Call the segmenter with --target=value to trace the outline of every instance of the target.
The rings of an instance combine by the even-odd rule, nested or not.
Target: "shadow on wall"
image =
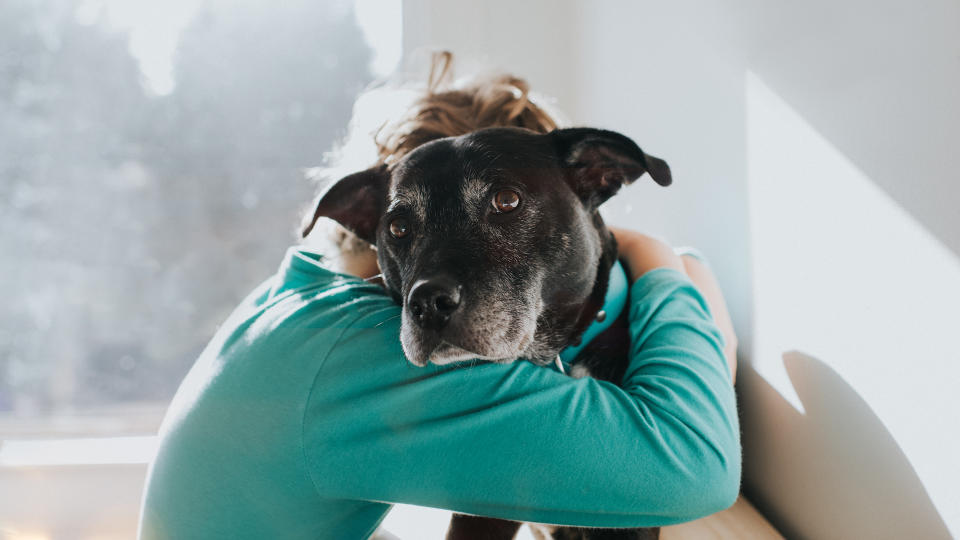
[[[748,496],[785,536],[792,538],[899,538],[950,539],[951,535],[911,464],[892,436],[866,402],[826,363],[800,352],[792,351],[783,355],[785,368],[806,413],[799,412],[749,365],[743,365],[738,378],[742,423],[753,427],[744,437],[745,461],[753,464],[745,469],[744,488]],[[777,479],[751,477],[751,471],[778,471],[782,476]]]

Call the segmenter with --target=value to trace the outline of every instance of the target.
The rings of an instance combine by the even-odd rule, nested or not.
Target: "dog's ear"
[[[386,202],[386,197],[390,174],[386,165],[378,165],[369,169],[349,175],[333,183],[318,199],[312,219],[304,226],[301,236],[306,237],[314,227],[319,217],[327,217],[333,219],[365,241],[374,244],[378,224]]]
[[[568,128],[553,131],[547,136],[552,138],[571,188],[590,208],[595,208],[615,194],[623,184],[629,184],[647,172],[661,186],[671,185],[672,180],[670,168],[665,161],[646,154],[629,138],[617,132],[588,128]]]

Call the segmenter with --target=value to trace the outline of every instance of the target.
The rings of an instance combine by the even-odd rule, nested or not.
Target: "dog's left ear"
[[[629,184],[647,172],[660,186],[669,186],[672,181],[670,168],[665,161],[646,154],[629,138],[617,132],[588,128],[569,128],[556,130],[546,135],[552,138],[571,188],[591,208],[597,207],[616,193],[625,184]]]
[[[333,219],[365,241],[375,244],[377,226],[384,209],[390,175],[386,165],[378,165],[369,169],[349,175],[333,183],[318,199],[312,219],[303,227],[302,236],[306,237],[311,231],[320,217],[327,217]]]

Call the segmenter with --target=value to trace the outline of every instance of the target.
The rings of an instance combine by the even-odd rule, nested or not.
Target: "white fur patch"
[[[569,376],[579,379],[580,378],[589,377],[590,375],[589,369],[585,366],[581,365],[574,365],[570,370]]]

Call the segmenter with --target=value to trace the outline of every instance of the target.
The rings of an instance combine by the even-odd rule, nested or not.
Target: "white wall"
[[[856,0],[787,4],[755,0],[643,2],[406,0],[404,48],[445,47],[469,59],[468,66],[500,67],[529,78],[536,89],[553,94],[575,123],[620,130],[672,165],[676,184],[665,190],[649,182],[630,187],[606,207],[607,220],[663,235],[675,244],[694,244],[708,255],[725,291],[743,344],[739,385],[745,444],[745,489],[784,532],[797,538],[886,537],[945,537],[960,534],[960,470],[953,456],[960,455],[959,347],[951,341],[960,320],[952,311],[960,299],[960,158],[954,149],[960,134],[960,5],[950,0],[916,3]]]
[[[960,379],[960,352],[955,342],[960,301],[960,260],[759,78],[748,78],[748,174],[751,216],[751,242],[754,251],[755,337],[752,370],[741,382],[747,461],[746,479],[771,508],[790,509],[779,516],[786,530],[802,532],[806,537],[941,538],[948,536],[942,519],[956,526],[960,513],[956,480],[960,478],[960,409],[955,388]]]
[[[403,0],[403,47],[407,65],[422,63],[430,51],[445,48],[457,52],[457,72],[463,74],[489,69],[504,68],[523,75],[535,89],[555,97],[566,111],[576,99],[578,90],[576,70],[570,68],[579,64],[577,40],[568,37],[577,31],[570,0],[491,1],[473,2],[461,0],[446,2],[435,0]]]
[[[582,83],[574,113],[578,123],[619,130],[635,139],[647,152],[666,159],[674,172],[674,184],[664,189],[647,180],[630,187],[609,202],[605,209],[608,221],[661,235],[675,245],[694,245],[706,254],[729,298],[729,306],[745,351],[751,349],[751,305],[746,178],[742,76],[733,49],[717,45],[732,29],[713,2],[700,2],[695,7],[686,2],[661,3],[652,11],[645,2],[596,2],[580,4],[576,7],[582,63],[575,76]]]

